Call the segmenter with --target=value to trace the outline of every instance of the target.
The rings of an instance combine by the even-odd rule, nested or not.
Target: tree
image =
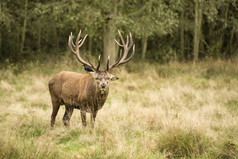
[[[3,34],[10,26],[10,25],[12,18],[10,12],[9,14],[9,9],[6,7],[7,5],[6,1],[4,1],[0,3],[0,55],[1,57],[4,56],[3,53]]]
[[[194,1],[195,3],[195,9],[194,7],[195,15],[194,32],[194,36],[193,53],[193,60],[195,63],[198,59],[199,48],[201,33],[202,17],[203,0],[196,0]]]
[[[25,0],[24,9],[24,13],[23,14],[24,20],[22,28],[21,39],[21,43],[19,52],[18,57],[20,57],[19,54],[21,54],[23,50],[25,41],[26,30],[28,17],[27,13],[28,11],[28,0]]]
[[[147,47],[148,40],[151,36],[155,35],[157,36],[161,36],[173,33],[175,29],[178,25],[178,16],[176,12],[176,8],[178,7],[179,3],[176,1],[172,1],[168,2],[164,0],[159,1],[155,0],[152,0],[148,1],[144,0],[139,3],[136,0],[134,3],[127,1],[126,5],[129,6],[130,10],[126,12],[127,18],[130,23],[131,27],[130,27],[133,32],[136,36],[137,38],[141,40],[141,59],[145,59]],[[169,7],[172,6],[174,7]]]
[[[67,49],[67,39],[71,31],[76,35],[79,30],[82,29],[82,36],[89,34],[82,51],[86,51],[91,55],[104,54],[104,63],[110,54],[110,62],[114,62],[117,57],[118,47],[114,41],[115,37],[119,41],[119,37],[116,32],[118,28],[123,35],[132,32],[136,45],[136,52],[141,52],[140,55],[142,59],[151,57],[151,60],[162,61],[168,61],[175,57],[181,57],[181,59],[198,61],[198,59],[209,58],[229,58],[237,55],[238,45],[237,41],[238,37],[237,29],[238,15],[238,5],[237,0],[224,0],[220,1],[212,0],[159,0],[127,0],[96,0],[92,1],[76,0],[21,0],[15,1],[5,0],[0,2],[0,50],[1,62],[8,58],[12,62],[22,61],[24,59],[39,59],[40,56],[57,55],[64,54]]]

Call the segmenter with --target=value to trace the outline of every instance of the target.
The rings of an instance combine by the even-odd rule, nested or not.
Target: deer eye
[[[97,77],[94,79],[98,80],[101,79]]]
[[[109,76],[108,78],[107,76],[106,80],[110,80]]]

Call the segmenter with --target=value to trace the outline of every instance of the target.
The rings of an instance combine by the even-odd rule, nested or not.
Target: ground
[[[71,119],[71,127],[68,129],[63,126],[62,119],[65,108],[61,107],[53,130],[50,129],[50,117],[52,109],[48,87],[48,82],[51,76],[63,70],[85,73],[82,66],[69,60],[63,60],[57,63],[47,63],[41,64],[32,62],[22,66],[11,65],[6,68],[2,68],[0,74],[0,158],[124,158],[162,158],[238,158],[238,60],[230,61],[213,61],[199,62],[198,64],[173,62],[168,64],[148,63],[133,64],[133,60],[129,64],[114,70],[113,74],[121,79],[111,83],[109,96],[104,106],[98,113],[94,130],[89,127],[84,129],[81,123],[80,112],[76,109]],[[90,115],[86,117],[89,124]]]

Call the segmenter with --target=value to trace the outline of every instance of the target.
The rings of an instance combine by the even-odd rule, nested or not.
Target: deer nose
[[[101,85],[102,88],[105,88],[106,86],[105,82],[104,84],[103,82]]]

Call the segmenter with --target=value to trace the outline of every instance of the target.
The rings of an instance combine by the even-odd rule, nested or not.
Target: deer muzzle
[[[104,83],[102,83],[101,86],[102,89],[105,89],[107,85]]]

